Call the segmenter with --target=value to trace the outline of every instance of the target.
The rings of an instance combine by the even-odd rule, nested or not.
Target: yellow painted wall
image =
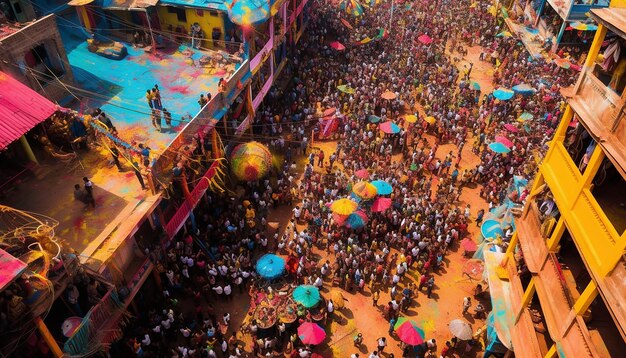
[[[622,8],[626,8],[626,0],[612,0],[610,4],[610,7]]]
[[[184,28],[186,37],[187,35],[188,37],[190,26],[197,22],[204,32],[204,38],[202,47],[213,47],[212,34],[212,30],[216,27],[220,29],[221,33],[220,40],[224,40],[225,31],[224,24],[224,16],[228,16],[224,12],[213,10],[206,10],[191,8],[185,8],[186,14],[186,22],[179,22],[176,13],[172,13],[168,12],[168,6],[158,6],[157,11],[162,30],[168,31],[168,25],[172,25],[172,31],[175,31],[176,27],[181,26]],[[212,16],[211,11],[216,12],[219,16]],[[202,16],[198,15],[202,12]]]

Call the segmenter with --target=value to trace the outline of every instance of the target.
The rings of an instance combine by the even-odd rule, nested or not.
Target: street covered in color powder
[[[537,236],[567,230],[546,180],[533,182],[553,140],[563,133],[577,131],[578,121],[559,123],[572,111],[567,102],[586,61],[581,53],[596,51],[590,41],[568,52],[529,36],[529,22],[514,23],[508,12],[519,1],[459,0],[398,0],[218,1],[172,0],[162,1],[74,0],[50,10],[37,4],[34,10],[57,15],[56,38],[66,44],[61,56],[73,74],[72,85],[54,67],[54,61],[32,60],[48,69],[49,88],[69,92],[65,99],[39,99],[38,88],[23,89],[34,100],[25,105],[45,118],[1,144],[8,161],[23,157],[40,164],[10,172],[10,185],[0,191],[0,259],[2,355],[21,357],[97,356],[128,357],[340,357],[344,358],[565,356],[559,343],[533,295],[543,293],[532,261],[526,262],[518,236],[520,219],[531,201],[542,214]],[[579,148],[578,170],[603,168],[587,138],[569,143]],[[568,301],[580,320],[591,305],[579,303],[592,295],[584,287]],[[586,20],[567,31],[595,31],[599,27]],[[572,275],[564,264],[557,269],[563,283]],[[618,335],[605,351],[621,345]],[[576,172],[581,183],[595,180]],[[550,255],[561,249],[550,240]]]

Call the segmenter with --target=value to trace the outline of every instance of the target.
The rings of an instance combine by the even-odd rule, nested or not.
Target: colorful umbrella
[[[346,20],[342,18],[341,20],[340,18],[340,20],[344,26],[346,26],[348,29],[353,30],[354,30],[353,26]]]
[[[358,196],[363,199],[372,199],[378,194],[377,187],[365,181],[360,181],[362,182],[357,183],[353,186],[352,191],[354,193]]]
[[[319,324],[311,322],[305,322],[298,327],[298,335],[302,343],[306,344],[315,345],[319,344],[324,341],[326,337],[326,333],[322,327]]]
[[[510,132],[514,133],[518,133],[519,131],[519,130],[515,125],[511,124],[504,124],[504,128]]]
[[[400,317],[394,327],[397,335],[401,341],[407,344],[415,346],[420,344],[424,342],[424,331],[419,327],[415,321]]]
[[[368,120],[372,123],[378,123],[381,119],[381,118],[375,115],[370,115],[369,117],[368,115]]]
[[[501,154],[510,152],[510,149],[503,144],[498,142],[494,142],[488,145],[489,149],[490,149],[496,153],[500,153]]]
[[[392,193],[393,189],[392,185],[385,181],[381,180],[376,180],[371,182],[371,186],[372,185],[377,189],[377,193],[380,195],[388,195]]]
[[[461,246],[465,252],[475,252],[477,249],[477,245],[471,238],[467,237],[461,241]]]
[[[495,142],[498,142],[504,144],[506,147],[511,148],[513,147],[513,142],[506,137],[505,136],[497,135],[495,137]]]
[[[453,336],[454,336],[461,340],[469,340],[473,338],[473,331],[470,325],[466,322],[460,319],[454,319],[449,324],[449,329]]]
[[[436,122],[436,118],[432,116],[429,116],[424,119],[427,123],[432,124],[434,124]]]
[[[527,112],[524,112],[516,119],[520,122],[524,122],[524,121],[533,119],[533,115],[531,113]]]
[[[415,115],[406,115],[405,117],[405,121],[409,123],[415,123],[417,120],[417,116]]]
[[[228,10],[229,19],[234,23],[241,26],[247,26],[260,24],[268,20],[270,16],[270,7],[269,2],[250,0],[240,0],[232,2],[229,7]]]
[[[472,81],[471,80],[470,85],[473,90],[481,90],[481,88],[480,84],[474,81]]]
[[[433,41],[433,39],[429,36],[427,34],[423,34],[418,37],[418,41],[422,43],[427,45],[432,43]]]
[[[388,122],[381,123],[379,127],[382,132],[389,134],[395,134],[400,132],[400,127],[396,124],[390,121],[386,121]]]
[[[354,173],[358,178],[365,179],[369,178],[369,171],[366,169],[362,169],[358,170]]]
[[[341,85],[336,87],[338,88],[337,89],[342,92],[348,94],[354,94],[355,92],[355,90],[354,89],[347,85]]]
[[[335,41],[330,43],[330,46],[336,50],[341,51],[345,50],[345,46],[339,42],[337,41]]]
[[[323,117],[325,117],[333,115],[336,113],[336,108],[334,107],[333,107],[326,109],[323,113]]]
[[[512,87],[512,90],[516,93],[526,96],[534,94],[536,91],[534,88],[529,85],[525,83],[523,83]]]
[[[499,33],[495,36],[498,37],[512,37],[512,36],[511,32],[507,31],[503,31]]]
[[[567,59],[563,58],[557,58],[552,61],[558,66],[564,69],[568,69],[571,67],[571,63]]]
[[[580,22],[576,21],[578,22],[572,22],[570,25],[572,28],[577,30],[584,31],[596,31],[598,28],[598,26],[594,24],[589,24]]]
[[[504,234],[499,221],[490,219],[489,220],[485,220],[481,226],[481,233],[484,239],[494,239],[498,236],[502,237]]]
[[[321,299],[320,294],[318,288],[312,285],[300,285],[293,291],[292,296],[294,300],[298,303],[302,304],[306,308],[311,308],[315,306],[319,303]]]
[[[354,201],[346,198],[342,198],[333,202],[331,205],[331,211],[338,214],[343,215],[348,215],[354,212],[358,206],[358,204]]]
[[[253,141],[251,142],[243,143],[236,146],[231,153],[230,158],[231,169],[234,175],[241,181],[255,181],[267,175],[272,164],[272,157],[271,153],[267,147],[260,143]]]
[[[272,254],[266,254],[259,259],[256,264],[256,270],[258,274],[262,277],[266,279],[275,279],[281,276],[285,269],[285,263],[284,259],[279,256]]]
[[[349,215],[346,219],[343,224],[348,228],[356,230],[364,227],[368,220],[367,216],[364,212],[359,210]]]
[[[388,100],[392,100],[396,98],[397,96],[394,92],[387,90],[381,96],[381,98]]]
[[[390,198],[382,197],[380,197],[375,199],[372,205],[371,210],[373,212],[382,212],[386,210],[391,207],[392,201]]]
[[[514,93],[512,90],[501,87],[493,91],[493,94],[496,99],[501,100],[507,100],[511,99],[514,95]]]

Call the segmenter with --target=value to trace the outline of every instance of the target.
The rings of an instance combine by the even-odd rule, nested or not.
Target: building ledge
[[[520,243],[526,264],[531,273],[535,273],[539,272],[548,255],[548,250],[541,231],[541,222],[539,216],[539,212],[537,205],[534,201],[530,201],[529,207],[520,219],[516,220],[516,226]]]
[[[623,339],[626,341],[626,306],[624,299],[626,296],[626,260],[623,256],[615,268],[607,277],[596,279],[596,281],[600,294],[604,300],[607,308],[616,324],[616,327],[619,331]]]

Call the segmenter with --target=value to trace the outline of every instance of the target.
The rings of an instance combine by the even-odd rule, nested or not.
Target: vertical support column
[[[591,280],[591,281],[574,304],[565,321],[562,334],[564,335],[570,328],[574,322],[576,316],[581,315],[588,309],[590,305],[595,299],[599,293],[596,285],[595,281]]]
[[[24,134],[20,138],[20,142],[27,156],[30,161],[36,164],[39,164]]]
[[[521,303],[520,311],[516,313],[515,323],[517,323],[519,320],[524,310],[530,303],[536,291],[535,280],[534,276],[532,276],[530,281],[523,295]]]
[[[592,66],[591,65],[595,63],[596,59],[607,32],[607,28],[602,24],[598,24],[598,29],[597,29],[591,46],[588,52],[586,60],[584,65],[586,69]]]
[[[560,43],[566,27],[567,23],[567,21],[563,20],[563,24],[562,24],[556,39],[555,46],[553,47],[556,52],[556,49]]]
[[[560,217],[553,232],[551,236],[548,240],[546,244],[547,244],[548,251],[552,252],[555,251],[566,228],[565,223],[563,216],[560,216]]]
[[[35,322],[40,333],[42,337],[48,346],[51,350],[54,357],[58,358],[64,356],[63,352],[49,330],[41,318],[35,318]]]
[[[567,129],[573,117],[574,111],[568,103],[554,135],[553,142],[561,142],[564,140]]]
[[[581,183],[582,185],[580,190],[590,187],[592,181],[601,165],[605,155],[602,149],[600,144],[596,142],[594,150],[584,171]]]

